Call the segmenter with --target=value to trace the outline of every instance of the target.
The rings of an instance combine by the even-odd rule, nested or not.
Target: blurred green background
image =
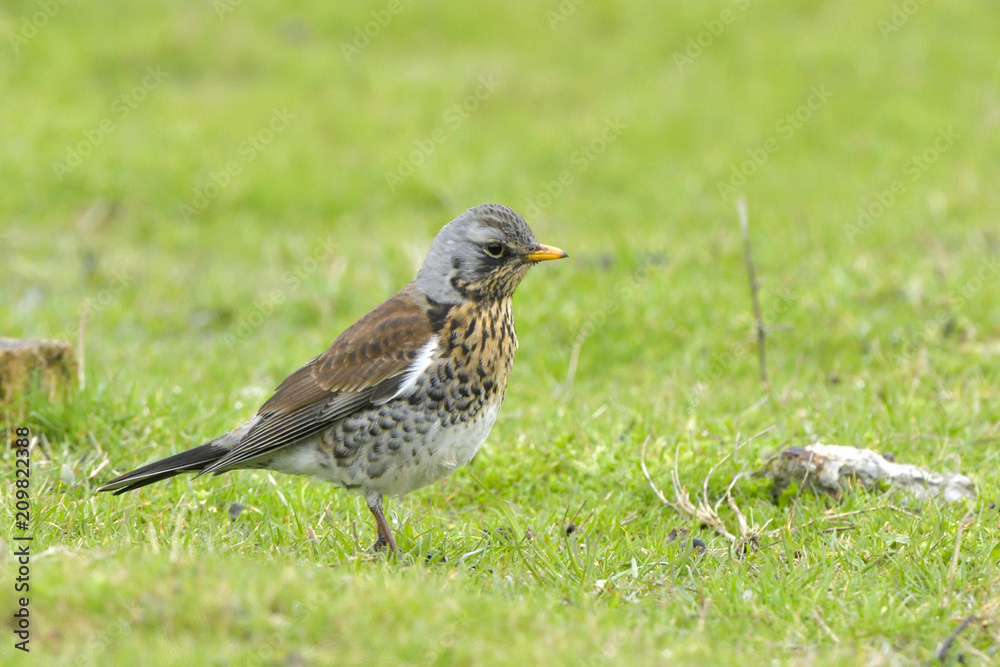
[[[29,424],[43,439],[34,456],[37,548],[54,550],[38,562],[37,643],[44,655],[103,663],[135,655],[171,665],[196,652],[209,663],[258,657],[267,664],[537,661],[882,664],[927,660],[961,617],[980,614],[956,644],[967,660],[992,660],[998,645],[997,515],[1000,323],[1000,13],[987,2],[833,1],[434,3],[73,2],[11,0],[0,11],[0,334],[76,340],[82,305],[88,301],[86,389],[55,405],[36,395],[2,409],[8,425]],[[412,278],[435,231],[466,208],[493,200],[523,213],[541,241],[567,249],[571,260],[535,268],[514,298],[521,344],[504,411],[487,445],[469,468],[390,507],[414,568],[370,561],[368,511],[352,497],[317,483],[250,472],[209,480],[178,479],[123,498],[92,497],[92,490],[112,474],[215,437],[248,417],[283,377],[325,348],[341,330]],[[734,488],[753,525],[788,529],[747,559],[656,500],[639,467],[639,445],[649,437],[651,475],[667,487],[675,443],[682,443],[680,475],[693,491],[736,442],[770,428],[715,472],[707,494],[720,500],[732,475],[760,467],[772,451],[817,440],[895,452],[897,459],[974,476],[983,501],[960,507],[893,510],[891,498],[861,493],[841,505],[808,496],[776,504],[761,479],[745,478]],[[735,199],[745,194],[768,337],[769,388],[760,383]],[[246,534],[230,530],[225,508],[234,500],[248,505]],[[675,528],[707,539],[710,553],[697,563]],[[822,513],[857,510],[856,523],[831,533]],[[331,591],[318,607],[298,603],[314,589]],[[425,551],[447,556],[448,563],[422,568]],[[210,622],[184,621],[201,608],[213,609]]]

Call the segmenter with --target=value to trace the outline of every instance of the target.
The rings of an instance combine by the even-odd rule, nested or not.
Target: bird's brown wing
[[[408,369],[434,335],[425,297],[410,284],[363,317],[339,336],[328,350],[285,379],[258,411],[256,423],[230,452],[205,469],[202,474],[227,470],[292,443],[316,432],[357,410],[390,397],[403,383]]]

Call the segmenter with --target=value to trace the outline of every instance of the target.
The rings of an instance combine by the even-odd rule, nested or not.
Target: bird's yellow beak
[[[560,259],[568,257],[568,253],[556,247],[540,244],[533,250],[526,254],[527,259],[535,262]]]

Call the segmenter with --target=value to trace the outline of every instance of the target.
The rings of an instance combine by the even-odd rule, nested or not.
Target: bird
[[[217,475],[239,469],[262,469],[317,478],[363,496],[376,524],[375,552],[400,553],[383,511],[383,497],[398,497],[438,481],[469,462],[485,442],[504,401],[517,343],[512,310],[512,295],[530,268],[536,263],[568,257],[564,250],[539,243],[524,219],[509,207],[484,203],[462,213],[440,229],[414,279],[341,333],[330,347],[283,380],[252,418],[229,432],[206,443],[143,466],[103,484],[97,491],[120,494],[188,472]]]

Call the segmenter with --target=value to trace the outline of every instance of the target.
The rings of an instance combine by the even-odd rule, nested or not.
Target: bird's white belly
[[[502,399],[487,402],[474,417],[465,422],[447,426],[439,425],[417,457],[398,461],[379,479],[369,482],[370,488],[376,489],[385,495],[399,496],[442,479],[470,461],[485,442],[500,410]]]
[[[470,461],[485,441],[500,411],[502,397],[498,396],[487,403],[469,420],[452,425],[437,424],[423,437],[420,446],[405,445],[392,452],[384,451],[378,458],[386,463],[384,471],[376,478],[368,475],[368,457],[363,450],[348,466],[340,465],[332,459],[330,450],[317,444],[318,438],[314,436],[283,450],[267,461],[266,468],[286,473],[313,476],[362,493],[373,489],[384,495],[399,496],[442,479]]]

